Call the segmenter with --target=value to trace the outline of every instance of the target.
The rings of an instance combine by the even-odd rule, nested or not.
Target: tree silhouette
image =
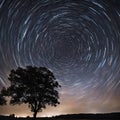
[[[0,94],[0,105],[6,105],[6,101],[2,94]]]
[[[57,90],[60,86],[56,80],[52,72],[46,68],[44,67],[36,67],[28,66],[25,68],[18,67],[16,70],[11,70],[11,72],[8,79],[10,80],[11,86],[6,89],[6,92],[4,89],[4,95],[6,96],[10,96],[10,104],[12,105],[25,103],[28,104],[29,107],[33,113],[33,117],[36,118],[38,112],[43,110],[42,109],[42,108],[46,108],[46,105],[57,106],[58,103],[59,105],[59,95]]]

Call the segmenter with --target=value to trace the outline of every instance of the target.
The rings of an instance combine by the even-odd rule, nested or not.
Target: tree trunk
[[[34,111],[33,117],[34,119],[35,120],[37,115],[37,111]]]

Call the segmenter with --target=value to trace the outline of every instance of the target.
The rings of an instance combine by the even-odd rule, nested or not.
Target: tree
[[[6,101],[5,97],[1,94],[0,95],[0,105],[6,105]]]
[[[28,66],[25,68],[18,67],[16,70],[11,70],[11,72],[8,79],[9,79],[11,84],[10,87],[7,88],[6,91],[4,89],[4,95],[9,96],[10,96],[10,104],[12,105],[26,103],[24,104],[28,104],[29,107],[33,113],[33,117],[36,118],[38,112],[43,110],[42,109],[42,108],[46,108],[46,105],[57,106],[58,103],[59,105],[59,95],[57,90],[60,86],[56,80],[52,72],[46,68],[44,67],[36,67]]]

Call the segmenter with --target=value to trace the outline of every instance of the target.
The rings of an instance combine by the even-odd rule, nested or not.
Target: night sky
[[[49,68],[54,74],[56,78],[61,85],[60,94],[60,98],[61,104],[55,108],[49,107],[37,116],[48,116],[62,114],[81,113],[116,112],[120,112],[120,1],[118,0],[0,0],[0,88],[9,86],[9,82],[7,78],[9,74],[11,69],[15,69],[19,66],[23,67],[28,65],[37,66],[43,66]],[[18,116],[26,116],[31,115],[30,110],[27,106],[23,105],[24,106],[6,106],[0,107],[0,114],[7,115],[14,113]]]

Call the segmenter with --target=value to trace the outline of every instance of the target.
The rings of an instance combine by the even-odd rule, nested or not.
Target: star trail
[[[15,69],[19,66],[23,67],[28,65],[37,66],[43,66],[48,68],[55,74],[56,78],[60,83],[62,87],[60,91],[61,100],[61,104],[56,114],[87,112],[109,112],[120,111],[120,53],[120,3],[115,1],[93,0],[26,0],[0,0],[0,88],[9,86],[9,82],[7,78],[11,69]],[[0,113],[9,114],[4,111],[0,110]],[[47,113],[51,114],[49,108]],[[110,107],[111,103],[113,105]],[[11,108],[9,107],[3,109]],[[19,115],[23,113],[19,113]]]

